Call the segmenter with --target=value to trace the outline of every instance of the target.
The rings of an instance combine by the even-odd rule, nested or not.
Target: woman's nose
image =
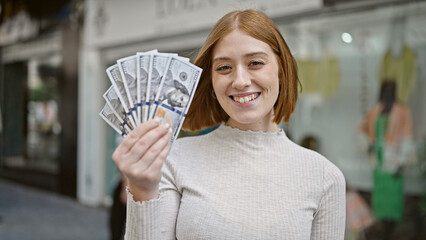
[[[246,87],[250,86],[251,83],[250,76],[244,68],[237,68],[235,72],[232,84],[232,87],[236,89],[243,89]]]

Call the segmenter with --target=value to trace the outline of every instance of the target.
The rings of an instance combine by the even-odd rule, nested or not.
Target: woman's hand
[[[161,124],[156,120],[150,120],[140,125],[126,136],[114,152],[112,157],[117,166],[123,174],[127,177],[129,185],[129,190],[134,196],[134,200],[139,201],[149,200],[158,197],[158,192],[159,184],[161,177],[161,167],[169,152],[171,145],[170,141],[172,132],[168,124]]]

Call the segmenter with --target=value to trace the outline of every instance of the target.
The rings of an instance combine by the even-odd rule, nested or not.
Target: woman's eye
[[[224,71],[230,69],[231,69],[231,67],[227,65],[222,65],[224,66],[220,66],[216,68],[216,71]]]
[[[264,63],[260,61],[251,61],[249,64],[249,66],[253,66],[264,65]]]

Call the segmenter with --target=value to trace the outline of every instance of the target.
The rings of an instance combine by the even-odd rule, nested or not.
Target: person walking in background
[[[1,106],[0,108],[0,133],[2,133],[2,127],[3,129],[2,121],[2,117]]]
[[[203,71],[183,128],[193,130],[219,125],[217,129],[205,135],[177,139],[171,152],[171,130],[167,124],[160,124],[155,120],[147,121],[131,132],[115,150],[113,158],[119,169],[128,180],[126,239],[277,239],[320,239],[335,240],[344,238],[345,220],[345,179],[340,170],[323,156],[293,143],[277,125],[283,120],[288,121],[295,108],[298,92],[297,66],[285,41],[273,21],[261,12],[252,10],[230,12],[220,19],[212,29],[195,62]]]
[[[125,189],[127,186],[127,181],[125,177],[122,177],[118,182],[115,187],[113,193],[113,201],[112,205],[109,210],[109,222],[110,240],[120,240],[124,238],[125,226],[126,212],[127,194]]]
[[[385,239],[389,239],[396,222],[401,221],[403,217],[404,207],[403,177],[402,172],[403,168],[413,163],[415,158],[414,144],[412,140],[412,123],[410,110],[405,106],[397,101],[396,95],[397,91],[396,82],[391,79],[387,79],[381,83],[379,98],[379,102],[374,108],[369,111],[359,129],[367,135],[370,143],[370,150],[375,156],[375,166],[373,179],[372,206],[376,218],[383,221],[385,228]]]

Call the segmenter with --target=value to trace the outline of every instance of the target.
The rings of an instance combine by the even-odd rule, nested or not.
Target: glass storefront
[[[35,171],[54,175],[58,174],[59,168],[59,164],[60,146],[61,142],[60,138],[62,127],[59,119],[60,103],[60,87],[62,67],[62,58],[59,52],[55,51],[31,56],[8,63],[3,65],[4,75],[2,85],[4,96],[2,100],[4,107],[3,122],[4,130],[1,145],[2,149],[1,160],[1,165],[5,168]]]
[[[27,139],[26,146],[27,166],[31,168],[38,169],[53,173],[58,173],[58,160],[60,148],[60,141],[61,125],[59,121],[58,114],[59,88],[58,90],[59,74],[61,66],[61,57],[58,55],[53,55],[46,58],[38,59],[31,59],[28,64],[28,90],[29,96],[27,108]]]
[[[368,113],[378,105],[380,86],[385,81],[393,81],[397,85],[396,96],[397,101],[411,117],[400,127],[410,129],[406,136],[409,149],[419,152],[426,136],[426,103],[425,99],[426,85],[426,76],[423,70],[426,66],[426,2],[413,4],[389,6],[361,12],[327,14],[326,16],[311,17],[289,23],[278,23],[298,63],[299,73],[302,89],[295,113],[290,122],[285,126],[295,142],[300,143],[305,137],[312,136],[318,139],[320,147],[319,151],[342,169],[348,181],[348,186],[368,190],[372,188],[372,178],[371,171],[373,166],[368,155],[368,141],[360,131],[361,125]],[[420,158],[407,160],[405,188],[406,193],[417,194],[424,190],[419,165]]]
[[[77,130],[77,108],[78,100],[77,95],[78,55],[78,29],[65,28],[42,35],[38,38],[23,42],[19,42],[2,47],[2,60],[0,80],[0,102],[2,114],[2,125],[3,129],[0,135],[0,177],[16,180],[27,184],[63,193],[71,196],[75,195],[76,190]]]

